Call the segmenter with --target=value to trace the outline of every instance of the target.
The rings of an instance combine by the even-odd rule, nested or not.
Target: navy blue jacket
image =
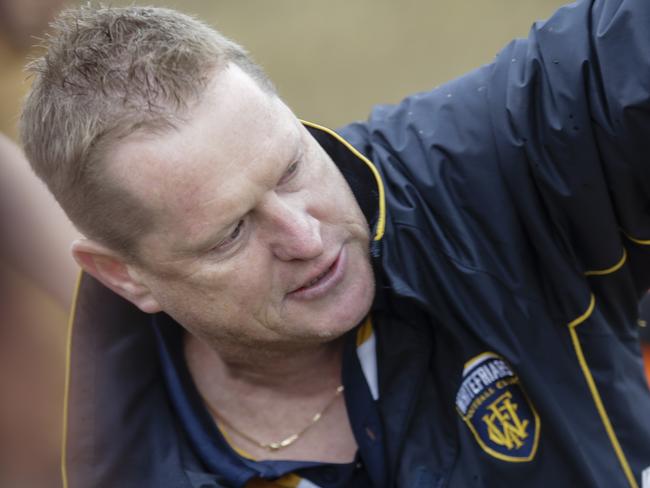
[[[563,9],[546,22],[535,25],[528,39],[513,41],[494,62],[435,90],[409,97],[397,106],[376,108],[368,121],[343,128],[340,134],[375,164],[381,179],[342,141],[323,129],[307,125],[344,174],[376,235],[371,248],[378,287],[372,311],[377,339],[380,401],[391,487],[641,487],[642,471],[650,466],[650,394],[643,375],[637,321],[637,300],[650,283],[650,2],[644,0],[582,1]],[[224,487],[217,474],[206,473],[192,452],[167,403],[150,330],[136,325],[147,318],[87,276],[82,279],[71,336],[70,383],[68,398],[67,476],[71,487]]]

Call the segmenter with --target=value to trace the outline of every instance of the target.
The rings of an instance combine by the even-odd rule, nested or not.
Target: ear
[[[118,254],[93,240],[81,239],[73,242],[71,250],[74,258],[81,268],[114,292],[130,302],[146,313],[155,313],[161,311],[161,307],[145,283],[141,282],[138,275],[131,268]]]

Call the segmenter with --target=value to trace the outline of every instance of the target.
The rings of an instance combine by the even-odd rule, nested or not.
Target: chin
[[[370,310],[374,296],[374,281],[370,280],[366,283],[361,283],[354,290],[350,290],[345,303],[337,304],[336,311],[328,316],[324,321],[323,327],[318,329],[318,335],[323,338],[335,339],[349,331],[361,323],[367,315]]]
[[[363,321],[369,310],[372,303],[373,294],[370,293],[364,296],[356,294],[349,297],[355,299],[349,301],[345,304],[337,304],[335,310],[323,310],[313,314],[308,318],[308,322],[299,334],[304,341],[319,343],[329,342],[342,336],[354,328]]]
[[[296,308],[292,309],[292,317],[285,317],[289,319],[285,323],[293,324],[299,328],[294,330],[305,340],[313,340],[317,342],[327,342],[340,337],[360,324],[368,314],[374,299],[375,291],[374,278],[369,260],[359,249],[351,249],[349,265],[344,280],[333,294],[324,300],[313,303],[302,303]]]

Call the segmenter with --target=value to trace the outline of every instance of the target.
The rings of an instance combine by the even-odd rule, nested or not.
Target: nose
[[[288,261],[296,259],[307,260],[313,259],[321,255],[324,249],[321,233],[320,221],[309,214],[303,202],[296,198],[286,197],[281,197],[273,193],[265,202],[262,208],[266,239],[273,254],[281,260]]]

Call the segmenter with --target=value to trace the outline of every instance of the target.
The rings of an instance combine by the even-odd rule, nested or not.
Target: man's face
[[[141,238],[138,248],[143,263],[132,269],[148,288],[160,308],[196,335],[219,347],[237,346],[288,347],[331,340],[355,326],[368,311],[374,295],[374,284],[368,255],[369,227],[345,180],[332,161],[279,98],[269,95],[233,64],[217,75],[200,101],[177,131],[157,136],[132,136],[119,146],[110,156],[109,173],[156,212],[154,231]]]

